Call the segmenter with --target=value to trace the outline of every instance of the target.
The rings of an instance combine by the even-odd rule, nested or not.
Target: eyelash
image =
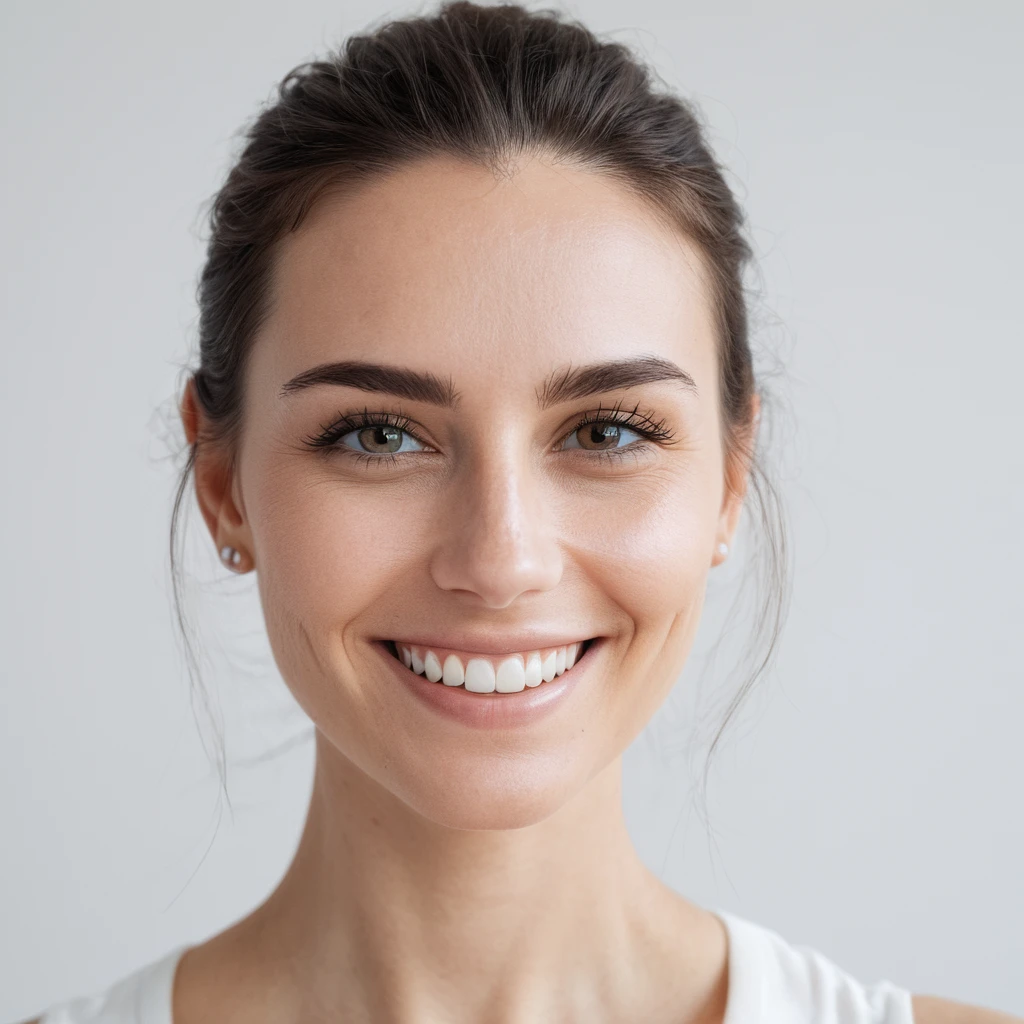
[[[322,425],[319,434],[306,437],[305,444],[310,448],[330,454],[337,452],[361,462],[378,466],[384,463],[393,464],[399,460],[395,454],[374,454],[358,451],[338,444],[340,438],[353,431],[369,427],[390,426],[408,433],[419,441],[414,431],[409,429],[412,422],[408,417],[391,413],[371,413],[367,407],[360,412],[354,412],[342,415],[330,424]]]
[[[320,427],[320,433],[306,438],[304,442],[309,448],[332,453],[336,451],[362,462],[378,466],[382,464],[393,465],[400,461],[400,456],[393,454],[370,454],[337,444],[339,440],[348,433],[370,427],[390,426],[409,434],[418,442],[425,444],[410,427],[413,420],[401,414],[370,412],[367,407],[360,411],[344,414],[331,423]],[[587,456],[616,460],[636,456],[638,451],[649,448],[651,443],[670,445],[676,440],[663,419],[657,419],[639,411],[639,404],[624,412],[621,402],[606,409],[601,405],[595,412],[585,414],[558,443],[563,444],[567,438],[584,427],[594,423],[607,423],[626,427],[641,435],[645,442],[631,442],[622,448],[589,451]]]
[[[600,450],[588,450],[585,457],[591,459],[603,459],[610,463],[621,463],[628,459],[636,461],[654,445],[668,446],[675,443],[675,438],[663,420],[641,412],[638,404],[626,412],[620,402],[606,409],[602,404],[595,412],[583,415],[566,435],[561,438],[559,445],[563,444],[568,438],[583,428],[594,423],[611,424],[626,427],[640,435],[643,440],[630,442],[623,447]]]

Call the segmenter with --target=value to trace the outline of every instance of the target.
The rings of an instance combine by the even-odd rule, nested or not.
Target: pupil
[[[593,424],[589,429],[591,443],[596,446],[603,448],[615,447],[617,441],[619,436],[619,430],[617,424],[607,423],[602,424]]]

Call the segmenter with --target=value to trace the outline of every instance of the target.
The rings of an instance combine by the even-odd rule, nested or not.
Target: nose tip
[[[442,531],[440,543],[434,553],[431,570],[435,583],[443,590],[464,592],[474,595],[486,608],[504,609],[522,595],[532,591],[546,591],[555,587],[561,578],[563,567],[554,521],[544,506],[542,487],[516,473],[494,474],[491,481],[475,479],[462,488]]]
[[[526,592],[551,590],[561,578],[561,558],[552,546],[537,538],[510,532],[500,533],[480,523],[469,534],[455,540],[450,549],[434,560],[433,571],[435,581],[443,590],[467,592],[476,595],[487,608],[505,608]]]

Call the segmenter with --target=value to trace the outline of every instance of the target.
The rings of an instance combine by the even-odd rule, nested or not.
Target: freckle
[[[379,827],[380,823],[378,819],[374,816],[371,816],[371,820],[372,824]]]

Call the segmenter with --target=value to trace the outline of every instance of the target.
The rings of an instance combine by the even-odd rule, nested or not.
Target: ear
[[[189,377],[179,405],[179,410],[188,444],[194,447],[193,473],[196,495],[200,510],[218,552],[228,546],[239,552],[240,561],[231,567],[241,573],[253,567],[252,540],[241,501],[233,459],[215,439],[196,394],[194,378]]]
[[[724,543],[728,548],[732,546],[749,483],[751,465],[758,432],[761,409],[760,395],[754,394],[751,399],[750,410],[746,425],[741,427],[732,451],[728,452],[725,460],[723,497],[719,515],[712,566],[720,564],[728,555],[721,553],[720,545]]]

